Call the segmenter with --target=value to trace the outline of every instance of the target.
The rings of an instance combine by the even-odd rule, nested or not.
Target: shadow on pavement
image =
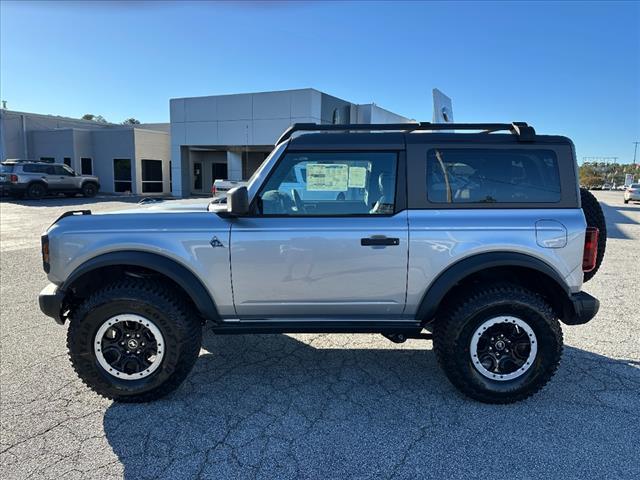
[[[618,227],[625,224],[630,225],[637,224],[638,222],[634,220],[623,212],[640,212],[640,206],[616,205],[603,202],[600,202],[604,213],[607,226],[607,234],[608,238],[627,239],[631,238]]]
[[[205,333],[205,350],[184,385],[170,397],[147,405],[112,404],[105,413],[104,428],[108,441],[124,467],[125,478],[402,478],[492,478],[499,477],[520,478],[587,478],[592,477],[631,478],[640,474],[640,463],[637,456],[637,434],[640,427],[640,373],[639,366],[566,346],[562,367],[549,386],[533,398],[517,404],[502,406],[480,404],[460,396],[439,370],[429,342],[405,344],[412,348],[368,348],[366,335],[360,341],[344,335],[345,349],[336,348],[337,338],[332,336],[331,348],[322,348],[328,336],[306,335],[303,342],[287,335],[221,336]]]

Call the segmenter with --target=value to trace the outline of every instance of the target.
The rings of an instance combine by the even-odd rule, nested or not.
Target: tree
[[[94,121],[100,123],[108,123],[106,119],[102,116],[100,115],[96,115],[88,113],[88,114],[83,115],[81,118],[84,120]]]
[[[127,119],[122,122],[123,125],[139,125],[141,122],[138,120],[132,117]]]

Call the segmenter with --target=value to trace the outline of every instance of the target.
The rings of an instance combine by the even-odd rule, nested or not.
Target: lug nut
[[[135,352],[137,353],[135,354],[140,354],[140,350],[139,350]]]

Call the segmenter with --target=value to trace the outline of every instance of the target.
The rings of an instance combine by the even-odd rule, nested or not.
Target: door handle
[[[400,242],[399,238],[381,237],[369,237],[367,238],[361,238],[361,246],[397,246]]]

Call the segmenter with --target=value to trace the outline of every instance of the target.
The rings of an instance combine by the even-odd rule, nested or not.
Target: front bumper
[[[64,292],[57,285],[50,283],[41,291],[38,298],[41,311],[46,315],[53,318],[58,324],[63,325],[65,321],[62,315],[62,309],[64,297]]]
[[[572,306],[562,319],[563,323],[570,325],[580,325],[589,322],[598,312],[600,304],[598,299],[584,292],[578,292],[570,296],[570,302]]]

